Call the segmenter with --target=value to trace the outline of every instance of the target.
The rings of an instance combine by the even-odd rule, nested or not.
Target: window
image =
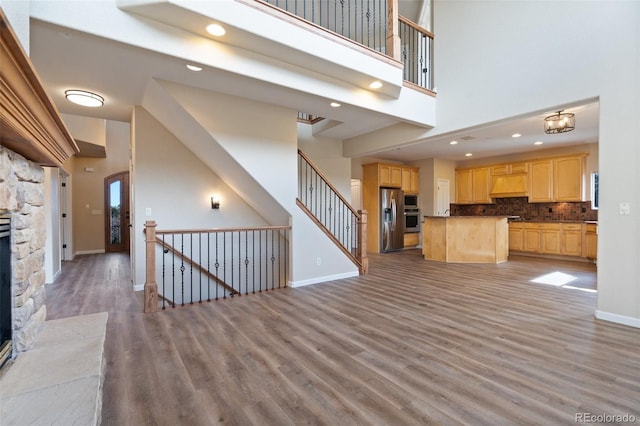
[[[599,201],[599,173],[594,171],[591,175],[591,180],[590,184],[591,190],[591,207],[594,211],[598,209]]]

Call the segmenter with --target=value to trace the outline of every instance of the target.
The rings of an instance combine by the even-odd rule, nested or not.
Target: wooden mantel
[[[29,58],[26,54],[1,9],[0,10],[0,144],[32,161],[45,166],[54,166],[61,167],[65,161],[79,151],[78,147],[63,122],[55,105],[45,90]]]

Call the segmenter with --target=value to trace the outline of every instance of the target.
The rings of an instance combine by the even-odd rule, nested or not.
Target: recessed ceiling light
[[[384,85],[379,81],[374,81],[368,86],[372,89],[378,89],[382,87]]]
[[[466,153],[465,155],[466,157],[470,157],[474,154],[470,153]]]
[[[513,139],[514,138],[518,138],[521,137],[521,134],[519,133],[516,133],[512,134]]]
[[[341,104],[337,102],[331,102],[330,105],[331,107],[336,108],[341,106]]]
[[[65,97],[70,101],[76,104],[88,107],[99,107],[103,106],[104,102],[104,98],[101,96],[94,93],[82,90],[77,90],[65,90]]]
[[[189,70],[194,71],[201,71],[202,69],[203,68],[194,65],[188,64],[186,66]]]
[[[541,145],[544,143],[541,141],[538,141],[534,142],[534,145]]]
[[[215,36],[222,36],[226,34],[226,31],[221,25],[217,24],[209,24],[206,28],[207,32],[212,35]]]
[[[453,140],[449,142],[450,145],[454,145],[458,144],[458,141],[454,140]]]

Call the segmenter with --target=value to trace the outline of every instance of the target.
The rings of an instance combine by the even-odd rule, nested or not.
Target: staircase
[[[366,255],[366,232],[367,212],[360,210],[356,211],[302,151],[298,150],[298,193],[297,204],[313,221],[343,252],[358,268],[360,275],[366,274],[368,270],[368,259]]]

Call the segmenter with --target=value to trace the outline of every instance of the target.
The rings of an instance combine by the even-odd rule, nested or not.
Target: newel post
[[[396,60],[402,61],[401,50],[401,43],[399,31],[399,0],[387,0],[387,30],[386,51],[386,55],[391,57]]]
[[[157,312],[158,302],[158,291],[155,274],[156,268],[155,250],[156,238],[156,228],[157,224],[154,220],[145,221],[146,261],[146,279],[144,287],[144,313]]]
[[[360,243],[358,249],[356,256],[359,261],[360,261],[361,265],[359,273],[363,275],[367,274],[368,270],[367,243],[367,210],[358,210],[360,217],[358,221],[358,235]]]

